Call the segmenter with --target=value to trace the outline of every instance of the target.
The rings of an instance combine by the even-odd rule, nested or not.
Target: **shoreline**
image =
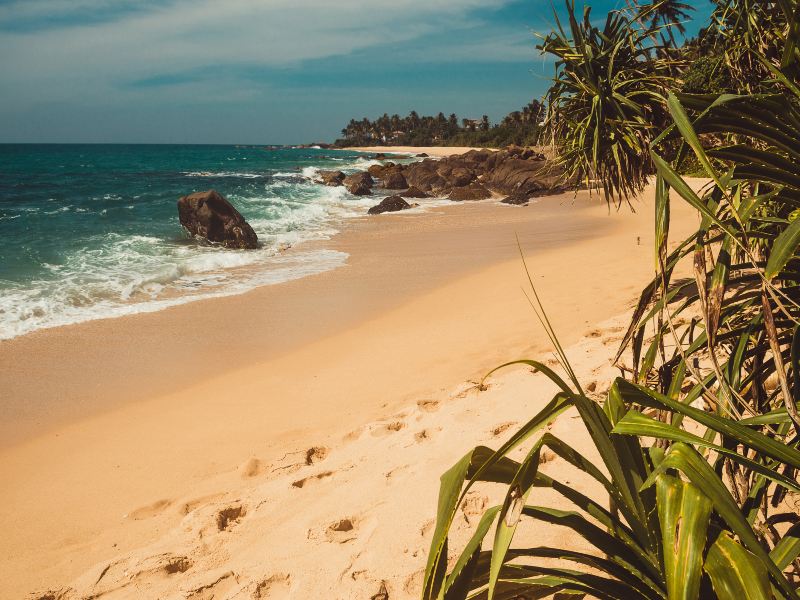
[[[599,199],[581,193],[541,198],[527,207],[504,206],[491,201],[459,204],[419,213],[353,219],[329,244],[351,255],[345,267],[280,285],[262,287],[240,295],[185,304],[161,311],[44,330],[0,347],[3,387],[15,392],[3,406],[4,436],[17,435],[16,443],[0,449],[0,476],[15,483],[2,491],[0,522],[7,534],[0,546],[0,555],[12,574],[2,585],[0,597],[16,597],[36,589],[64,585],[97,564],[150,547],[188,518],[181,507],[223,492],[228,499],[245,493],[242,471],[263,474],[260,466],[276,464],[285,454],[319,445],[335,449],[347,432],[387,419],[424,398],[438,398],[507,359],[539,355],[548,349],[519,287],[525,284],[515,239],[517,232],[545,304],[565,346],[573,344],[597,324],[625,310],[651,271],[652,226],[645,206],[637,214],[609,212]],[[690,225],[694,214],[677,208],[674,216],[678,238],[681,220]],[[435,483],[440,471],[424,474]],[[422,508],[433,515],[436,502]],[[566,264],[572,278],[563,278]]]
[[[261,259],[254,262],[245,261],[247,266],[236,266],[220,267],[218,272],[224,275],[233,275],[232,279],[225,284],[225,289],[209,288],[183,293],[175,289],[157,298],[145,299],[140,298],[124,303],[106,305],[101,312],[76,312],[69,314],[59,314],[52,320],[37,324],[28,329],[10,324],[8,330],[0,332],[0,343],[44,330],[79,324],[96,320],[111,319],[164,310],[184,303],[242,294],[259,287],[284,283],[341,267],[345,258],[329,252],[324,244],[339,232],[335,229],[319,240],[311,239],[301,240],[285,247],[282,243],[274,254],[265,254]],[[342,205],[339,212],[356,211],[352,214],[331,216],[327,225],[337,228],[367,209]],[[441,152],[437,156],[443,157],[469,150],[469,148],[458,148]],[[438,204],[420,207],[416,212],[422,212]],[[204,276],[216,274],[217,271],[202,272]],[[260,247],[252,252],[262,252],[266,247]],[[268,263],[274,263],[271,268],[264,268]],[[19,323],[30,325],[23,318]],[[421,152],[431,148],[418,148]],[[285,177],[286,172],[277,174]],[[307,255],[317,253],[313,258]],[[232,256],[236,252],[228,251]],[[244,278],[236,276],[244,274]],[[309,176],[309,183],[313,182]]]
[[[485,148],[473,147],[457,147],[421,146],[417,147],[411,146],[366,146],[362,147],[355,147],[341,148],[336,150],[355,151],[360,152],[392,154],[410,154],[414,157],[422,152],[432,157],[446,157],[459,155],[474,150],[481,150]],[[496,150],[487,147],[487,150]]]

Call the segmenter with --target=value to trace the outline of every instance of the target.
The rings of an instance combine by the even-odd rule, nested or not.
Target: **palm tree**
[[[637,6],[641,20],[649,22],[650,29],[654,31],[665,29],[669,38],[670,44],[673,48],[677,47],[674,34],[675,29],[683,36],[687,30],[683,24],[691,18],[690,12],[696,10],[693,6],[679,0],[654,0],[647,4],[641,4]]]

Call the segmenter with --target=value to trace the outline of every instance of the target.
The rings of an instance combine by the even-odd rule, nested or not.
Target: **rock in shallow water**
[[[341,171],[319,171],[318,175],[319,177],[319,182],[323,183],[324,185],[334,187],[343,185],[343,182],[345,178],[345,174]]]
[[[180,198],[177,203],[180,223],[191,235],[200,237],[228,248],[247,249],[257,248],[258,242],[257,235],[241,214],[221,195],[213,189],[205,192],[197,192]]]
[[[412,208],[401,196],[394,195],[385,198],[377,205],[372,207],[368,210],[368,214],[378,214],[386,212],[393,212]]]

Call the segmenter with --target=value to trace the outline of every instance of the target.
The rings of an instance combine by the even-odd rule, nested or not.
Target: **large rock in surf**
[[[355,182],[348,186],[347,188],[350,193],[357,196],[366,196],[372,194],[370,186],[362,182]]]
[[[341,171],[319,171],[318,175],[321,182],[325,185],[334,187],[343,185],[343,181],[345,180],[345,174]]]
[[[203,238],[209,241],[229,248],[246,249],[253,249],[257,247],[258,243],[257,235],[241,214],[221,195],[214,190],[198,192],[180,198],[177,204],[180,223],[191,235]]]
[[[368,214],[380,214],[386,212],[393,212],[408,209],[412,207],[400,196],[394,195],[385,198],[377,205],[372,207],[368,210]]]
[[[365,186],[370,187],[375,183],[369,172],[358,172],[347,176],[343,180],[343,184],[348,187],[364,185]]]

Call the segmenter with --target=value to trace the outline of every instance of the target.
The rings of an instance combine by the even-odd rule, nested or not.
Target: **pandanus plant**
[[[770,19],[763,24],[771,31],[788,31],[780,45],[785,61],[776,66],[772,56],[761,57],[777,94],[664,97],[671,123],[647,144],[656,175],[654,278],[643,291],[616,360],[627,375],[613,381],[602,403],[586,395],[533,290],[534,306],[554,346],[566,378],[536,360],[522,362],[551,379],[560,389],[551,402],[497,450],[476,447],[442,476],[436,527],[429,554],[423,593],[424,599],[501,598],[537,598],[563,592],[607,599],[799,598],[800,516],[787,500],[800,491],[800,418],[797,407],[800,396],[800,174],[800,95],[795,74],[800,2],[769,3],[782,9],[789,25],[783,30]],[[484,481],[506,485],[504,502],[487,510],[452,567],[448,569],[450,528],[466,493]],[[586,548],[513,544],[516,531],[541,523],[572,529],[586,541]],[[545,429],[568,409],[577,410],[599,458],[595,462]],[[670,201],[677,198],[690,204],[702,218],[696,233],[669,250]],[[539,462],[545,447],[596,482],[603,495],[588,497]],[[710,183],[699,193],[678,172],[682,161],[692,154],[702,166]],[[540,503],[542,488],[554,491],[561,499],[555,506]],[[705,134],[726,142],[709,150],[701,142]],[[523,460],[512,459],[522,446],[529,449]],[[678,280],[681,269],[694,276]],[[665,147],[673,160],[663,158]]]
[[[653,165],[648,153],[649,143],[661,130],[666,118],[663,95],[673,81],[669,60],[652,60],[659,48],[652,43],[652,29],[639,27],[637,20],[625,11],[610,11],[602,28],[594,26],[588,6],[580,19],[576,16],[574,0],[567,0],[569,26],[566,30],[556,16],[556,29],[543,39],[539,47],[543,54],[550,54],[556,58],[556,75],[547,96],[548,106],[546,129],[558,152],[559,161],[569,178],[594,190],[602,190],[607,200],[619,203],[642,191],[653,171]]]

